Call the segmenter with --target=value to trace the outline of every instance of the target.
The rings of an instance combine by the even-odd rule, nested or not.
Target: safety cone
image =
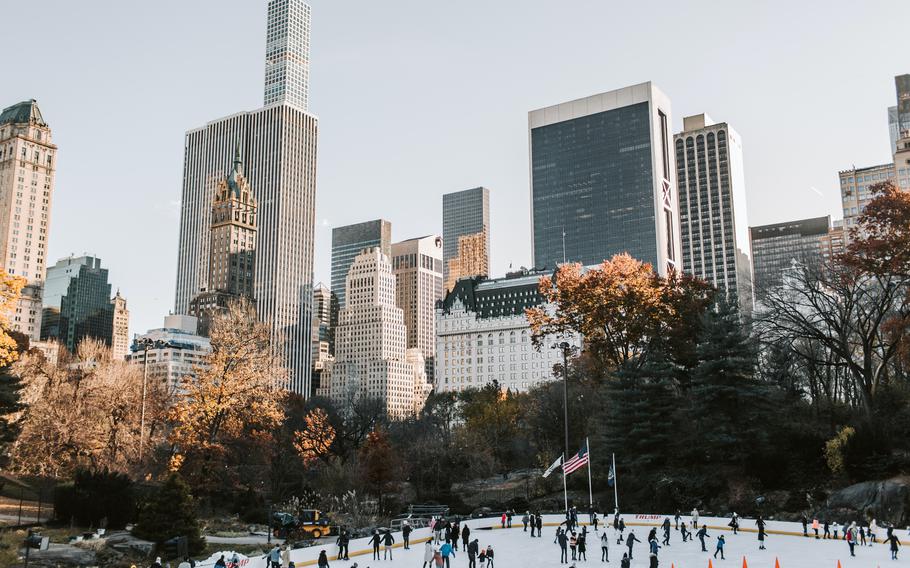
[[[837,568],[842,568],[840,560],[838,560],[837,564]]]
[[[713,568],[712,561],[709,557],[709,561],[708,568]]]
[[[773,568],[781,568],[779,562],[778,558],[776,556],[775,561],[775,567]]]
[[[746,562],[746,558],[744,555],[743,560],[742,568],[748,568],[747,561]]]

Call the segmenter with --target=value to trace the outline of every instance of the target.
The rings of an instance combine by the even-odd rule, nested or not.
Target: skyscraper
[[[0,263],[8,273],[25,278],[27,285],[10,319],[12,329],[26,334],[33,340],[39,340],[41,328],[41,299],[46,270],[46,255],[55,176],[57,147],[52,141],[51,130],[43,118],[36,102],[33,98],[5,108],[0,115]]]
[[[781,284],[783,280],[784,271],[792,266],[794,262],[808,266],[817,266],[825,259],[826,247],[830,247],[829,232],[831,225],[830,216],[820,217],[765,225],[750,228],[751,247],[753,256],[754,287],[757,302],[771,289]]]
[[[310,6],[302,0],[270,0],[268,4],[264,99],[266,106],[277,103],[288,104],[304,111],[308,111],[309,49],[311,13]]]
[[[208,280],[211,219],[215,185],[223,178],[225,165],[231,162],[238,144],[244,160],[244,174],[256,194],[257,208],[256,264],[253,276],[257,316],[272,327],[272,339],[289,370],[291,390],[305,396],[309,394],[311,363],[310,343],[315,215],[317,121],[291,94],[306,93],[306,85],[292,79],[293,70],[301,62],[290,49],[276,60],[280,85],[266,86],[266,107],[257,110],[237,113],[211,122],[186,134],[175,306],[175,314],[188,314],[192,298],[210,287]],[[276,18],[269,20],[267,44],[287,36],[287,45],[309,44],[309,25],[299,25],[299,18],[282,16],[306,5],[298,0],[272,0],[268,6]]]
[[[679,211],[683,271],[712,283],[745,313],[751,312],[753,307],[752,273],[741,140],[738,134],[726,123],[715,124],[706,114],[685,117],[683,131],[675,135],[676,167],[676,183],[679,190]]]
[[[238,147],[230,172],[216,185],[211,217],[209,258],[208,287],[193,299],[190,306],[190,314],[198,318],[199,334],[209,336],[213,316],[225,312],[231,302],[243,298],[255,305],[254,290],[254,277],[257,223],[256,219],[257,205],[252,189],[244,174],[243,164]]]
[[[311,338],[312,362],[312,383],[311,392],[315,392],[321,384],[321,377],[327,363],[332,360],[329,341],[329,336],[331,316],[331,301],[332,295],[329,288],[320,282],[314,288],[313,313]]]
[[[346,281],[346,305],[341,311],[337,328],[335,361],[323,373],[318,394],[330,398],[345,410],[358,399],[374,399],[383,401],[388,415],[395,418],[403,418],[419,411],[431,388],[424,371],[425,364],[419,350],[406,348],[406,329],[403,310],[396,306],[396,280],[390,260],[377,246],[360,252],[351,265]]]
[[[669,98],[648,82],[532,111],[528,115],[529,128],[532,207],[533,255],[535,266],[552,268],[564,261],[593,265],[622,252],[649,263],[661,274],[679,266],[680,252],[674,157],[671,147],[671,111]]]
[[[80,257],[68,257],[60,260],[47,271],[48,276],[44,299],[44,312],[42,321],[41,340],[56,339],[72,353],[83,339],[93,338],[113,347],[114,340],[115,306],[125,311],[126,301],[118,294],[112,301],[111,294],[111,285],[108,280],[108,269],[102,268],[100,258],[84,256]]]
[[[406,347],[419,349],[424,358],[427,380],[432,383],[434,375],[436,332],[436,303],[443,299],[443,266],[442,257],[443,239],[436,234],[391,244],[392,255],[391,259],[396,282],[396,305],[403,310],[406,329]]]
[[[443,274],[445,290],[451,290],[458,279],[473,276],[488,276],[490,271],[490,215],[489,190],[484,186],[443,195]]]
[[[111,342],[112,356],[115,360],[124,360],[129,352],[130,341],[129,334],[129,312],[126,299],[121,295],[119,289],[111,300],[112,308],[112,317],[113,321]]]

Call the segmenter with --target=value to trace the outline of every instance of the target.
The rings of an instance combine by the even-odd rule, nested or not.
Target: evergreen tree
[[[744,465],[749,456],[759,453],[770,444],[767,421],[773,421],[773,400],[776,394],[773,387],[756,379],[756,352],[734,306],[722,300],[704,315],[703,332],[697,347],[698,364],[692,372],[692,412],[695,421],[697,437],[690,446],[697,449],[696,455],[708,464]]]
[[[182,536],[187,538],[189,554],[197,554],[205,548],[205,541],[202,536],[197,517],[195,503],[188,486],[176,473],[170,475],[163,485],[157,490],[153,496],[141,509],[137,526],[133,532],[137,537],[153,541],[159,546],[169,539]]]

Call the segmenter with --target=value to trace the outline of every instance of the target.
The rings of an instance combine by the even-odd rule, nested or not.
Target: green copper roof
[[[241,196],[238,177],[243,176],[243,164],[241,158],[239,142],[235,147],[235,155],[232,169],[228,176],[228,186],[233,194],[239,199]]]
[[[33,122],[40,126],[46,126],[40,111],[34,99],[21,102],[6,108],[0,114],[0,125],[12,123],[15,124],[28,124]]]

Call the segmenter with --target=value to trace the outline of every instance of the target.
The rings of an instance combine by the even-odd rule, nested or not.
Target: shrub
[[[112,529],[119,529],[135,519],[135,505],[133,493],[133,482],[124,474],[105,471],[96,472],[80,470],[76,474],[73,482],[61,485],[55,488],[54,495],[55,514],[58,520],[65,522],[72,522],[84,526],[98,527],[102,526]]]
[[[182,536],[187,538],[189,554],[197,554],[203,551],[205,545],[196,514],[196,506],[187,484],[176,474],[171,474],[165,482],[141,508],[138,523],[133,533],[138,537],[149,540],[160,546],[169,539]]]

